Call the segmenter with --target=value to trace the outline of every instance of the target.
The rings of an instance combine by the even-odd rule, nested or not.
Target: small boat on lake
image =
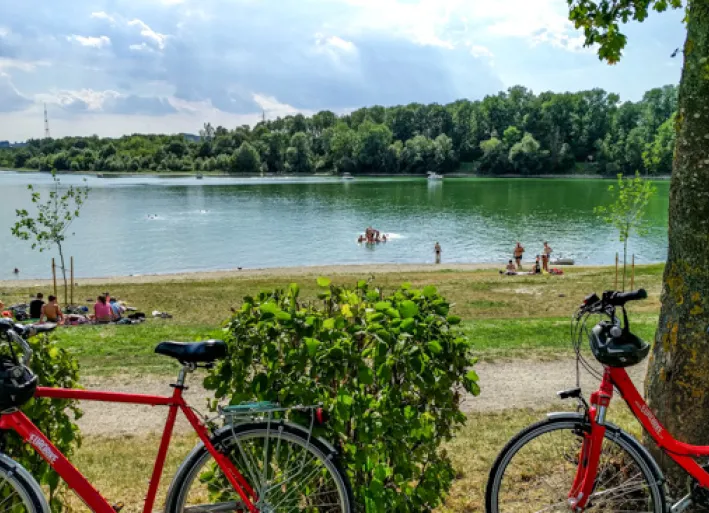
[[[345,180],[353,180],[354,178],[351,174],[346,172],[342,174],[342,179]]]
[[[566,258],[560,257],[555,259],[550,262],[553,265],[574,265],[574,259],[570,258]]]
[[[196,175],[196,179],[200,179],[199,180],[203,179],[203,175],[199,173]]]
[[[428,180],[435,181],[443,180],[443,175],[435,173],[436,172],[429,172],[428,175]]]

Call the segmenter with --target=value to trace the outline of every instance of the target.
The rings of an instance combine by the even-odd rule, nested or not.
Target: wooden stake
[[[635,269],[634,254],[632,255],[631,274],[631,278],[630,289],[631,291],[634,290],[634,277]]]
[[[53,291],[54,291],[53,295],[56,296],[57,294],[57,288],[56,271],[56,267],[55,260],[56,259],[52,258],[52,267],[53,287]]]
[[[618,282],[619,262],[619,258],[618,253],[616,253],[615,260],[615,277],[614,290],[618,290]]]
[[[70,274],[71,278],[70,289],[70,305],[74,305],[74,297],[73,293],[74,285],[74,260],[72,255],[70,258]]]

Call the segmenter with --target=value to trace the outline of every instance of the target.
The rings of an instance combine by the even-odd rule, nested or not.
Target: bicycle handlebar
[[[604,299],[606,303],[615,306],[624,306],[627,302],[641,300],[645,299],[648,297],[645,289],[637,289],[639,290],[628,292],[612,292],[608,298],[604,293]]]
[[[647,293],[645,289],[637,289],[639,290],[629,292],[605,291],[600,299],[594,292],[586,297],[582,305],[579,307],[578,314],[586,312],[606,313],[612,317],[616,307],[623,307],[627,302],[641,300],[647,298]]]
[[[27,325],[17,324],[8,319],[0,319],[0,334],[5,334],[12,342],[16,342],[22,349],[23,353],[22,362],[23,366],[28,366],[32,356],[33,352],[30,346],[25,339],[33,336],[39,333],[44,333],[49,332],[55,329],[57,325],[53,323],[48,323],[33,325]]]

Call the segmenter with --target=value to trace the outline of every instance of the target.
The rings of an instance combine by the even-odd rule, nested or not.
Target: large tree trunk
[[[677,137],[670,191],[669,220],[669,253],[663,281],[662,304],[655,344],[648,371],[646,392],[650,406],[671,434],[683,441],[709,446],[709,307],[709,0],[696,0],[690,3],[687,39],[684,48],[684,66],[680,87]],[[686,475],[681,472],[651,444],[649,444],[674,486],[686,483]]]

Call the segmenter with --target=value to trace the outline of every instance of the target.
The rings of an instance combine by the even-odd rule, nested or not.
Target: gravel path
[[[480,378],[481,394],[477,397],[467,397],[463,405],[464,411],[494,412],[506,409],[551,407],[562,404],[556,395],[557,391],[575,386],[575,360],[540,362],[525,360],[516,360],[502,363],[482,363],[475,366]],[[161,432],[167,413],[167,408],[135,405],[99,403],[83,401],[80,405],[85,414],[78,422],[84,435],[118,436],[128,434],[144,434]],[[96,389],[162,395],[171,393],[172,389],[168,385],[171,379],[149,378],[131,378],[128,383],[118,378],[93,378],[84,378],[84,386],[89,389]],[[185,395],[191,405],[201,411],[206,412],[206,398],[210,397],[210,393],[202,388],[200,376],[192,375],[190,388]],[[630,373],[639,389],[642,390],[645,366],[630,368]],[[587,374],[582,372],[582,386],[587,396],[597,383]],[[185,419],[179,414],[176,430],[183,433],[191,429]]]

